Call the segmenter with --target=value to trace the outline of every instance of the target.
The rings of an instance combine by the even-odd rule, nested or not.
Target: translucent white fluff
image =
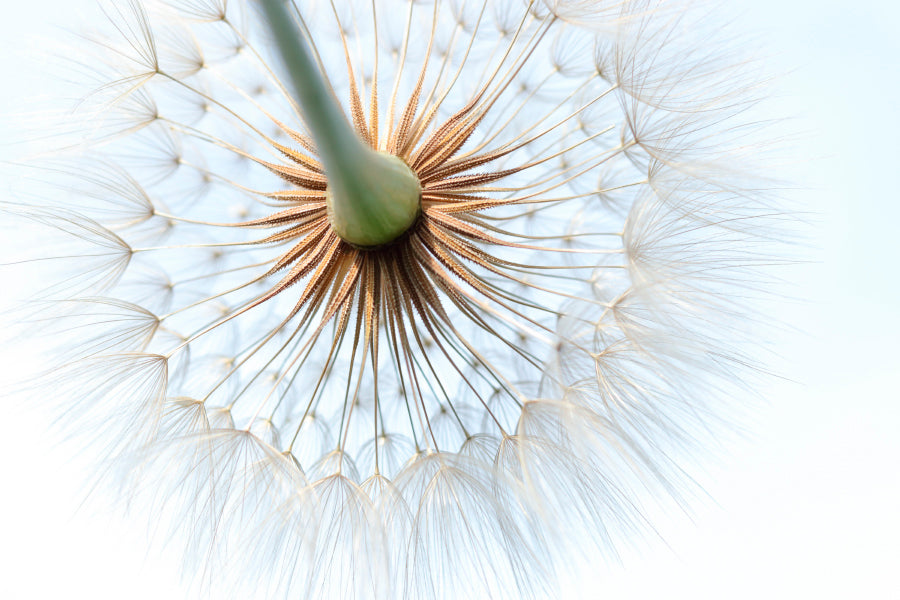
[[[348,0],[290,3],[294,16],[357,134],[371,147],[402,157],[423,185],[422,216],[407,236],[386,248],[358,249],[335,237],[325,217],[326,178],[258,6],[252,2],[127,0],[106,5],[107,22],[75,47],[81,89],[73,120],[59,125],[56,149],[20,166],[21,190],[1,210],[43,232],[34,247],[11,249],[7,268],[42,270],[22,312],[24,325],[46,334],[53,356],[42,379],[63,407],[60,418],[103,457],[103,467],[187,549],[186,569],[227,596],[271,598],[556,598],[556,574],[588,546],[603,554],[648,528],[642,506],[659,498],[683,499],[688,467],[729,420],[755,369],[752,348],[761,330],[749,324],[765,265],[773,263],[777,209],[756,183],[763,148],[749,112],[756,83],[744,64],[734,62],[708,14],[696,19],[676,1]]]

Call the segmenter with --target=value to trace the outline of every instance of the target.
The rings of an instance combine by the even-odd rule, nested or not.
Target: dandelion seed
[[[65,244],[7,262],[18,269],[50,265],[28,307],[28,321],[49,330],[58,356],[47,377],[69,407],[64,416],[110,459],[133,496],[187,544],[188,567],[237,597],[420,598],[554,597],[556,573],[572,559],[574,542],[607,552],[647,527],[641,505],[656,496],[683,497],[685,463],[703,449],[752,367],[745,302],[771,260],[773,206],[753,183],[756,146],[748,119],[753,83],[704,32],[705,20],[674,1],[486,0],[259,2],[129,0],[108,5],[109,35],[90,38],[97,61],[83,59],[103,81],[89,89],[78,106],[85,130],[62,150],[27,167],[22,201],[2,208],[61,235]]]

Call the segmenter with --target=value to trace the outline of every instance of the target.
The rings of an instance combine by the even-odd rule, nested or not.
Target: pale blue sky
[[[783,130],[799,139],[790,173],[802,189],[789,195],[809,214],[809,246],[799,251],[812,262],[791,272],[800,301],[779,308],[772,316],[797,329],[776,343],[783,360],[776,367],[788,380],[771,383],[767,403],[756,410],[749,440],[732,445],[731,453],[708,467],[703,483],[711,498],[696,503],[691,518],[676,513],[656,522],[668,545],[651,540],[623,556],[622,565],[593,565],[590,583],[572,583],[574,599],[897,598],[896,565],[900,564],[900,421],[900,245],[897,176],[900,171],[900,37],[900,4],[891,1],[727,0],[748,30],[757,31],[769,56],[770,71],[780,75],[769,111],[773,117],[792,117]],[[0,505],[0,597],[13,600],[70,597],[150,599],[194,597],[177,581],[175,558],[147,556],[142,526],[105,516],[101,504],[78,507],[83,494],[81,465],[48,442],[46,411],[3,406],[8,425],[0,439],[3,490]],[[21,57],[36,48],[29,36],[54,33],[43,25],[48,18],[59,24],[83,2],[51,1],[5,7],[0,27],[0,112],[8,114],[24,106],[22,99],[53,88],[22,67]],[[8,347],[3,368],[15,371]]]

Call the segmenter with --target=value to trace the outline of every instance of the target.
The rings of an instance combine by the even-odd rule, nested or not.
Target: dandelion
[[[102,472],[119,482],[124,495],[186,542],[186,569],[237,596],[324,598],[555,598],[555,575],[588,546],[607,554],[648,525],[642,505],[663,494],[681,500],[689,481],[683,467],[709,442],[754,367],[744,345],[754,337],[745,303],[762,281],[759,269],[771,260],[773,208],[754,182],[762,148],[754,143],[752,79],[713,34],[717,22],[672,0],[362,0],[320,1],[129,0],[105,5],[110,28],[81,40],[67,70],[83,74],[91,89],[79,97],[72,131],[60,130],[59,150],[23,165],[26,194],[2,208],[42,229],[41,242],[16,267],[49,266],[26,307],[26,326],[47,328],[59,355],[43,377],[63,406],[61,420],[100,450]]]

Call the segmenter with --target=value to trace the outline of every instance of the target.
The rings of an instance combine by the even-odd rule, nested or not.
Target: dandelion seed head
[[[680,500],[689,480],[683,470],[731,415],[730,402],[754,367],[747,303],[772,256],[774,202],[754,187],[753,79],[710,39],[683,34],[706,22],[674,1],[366,0],[287,3],[287,20],[353,141],[336,152],[309,110],[266,3],[131,0],[103,5],[108,27],[81,40],[85,77],[74,120],[54,140],[58,149],[23,166],[21,200],[1,208],[60,238],[60,244],[22,249],[9,268],[47,267],[25,310],[57,348],[47,379],[73,407],[62,414],[114,463],[132,497],[186,544],[187,567],[236,596],[359,598],[554,597],[555,573],[572,559],[572,540],[588,540],[610,556],[621,542],[651,528],[641,507],[664,496]],[[352,194],[387,198],[378,210],[346,209]],[[382,218],[389,233],[369,237]]]

